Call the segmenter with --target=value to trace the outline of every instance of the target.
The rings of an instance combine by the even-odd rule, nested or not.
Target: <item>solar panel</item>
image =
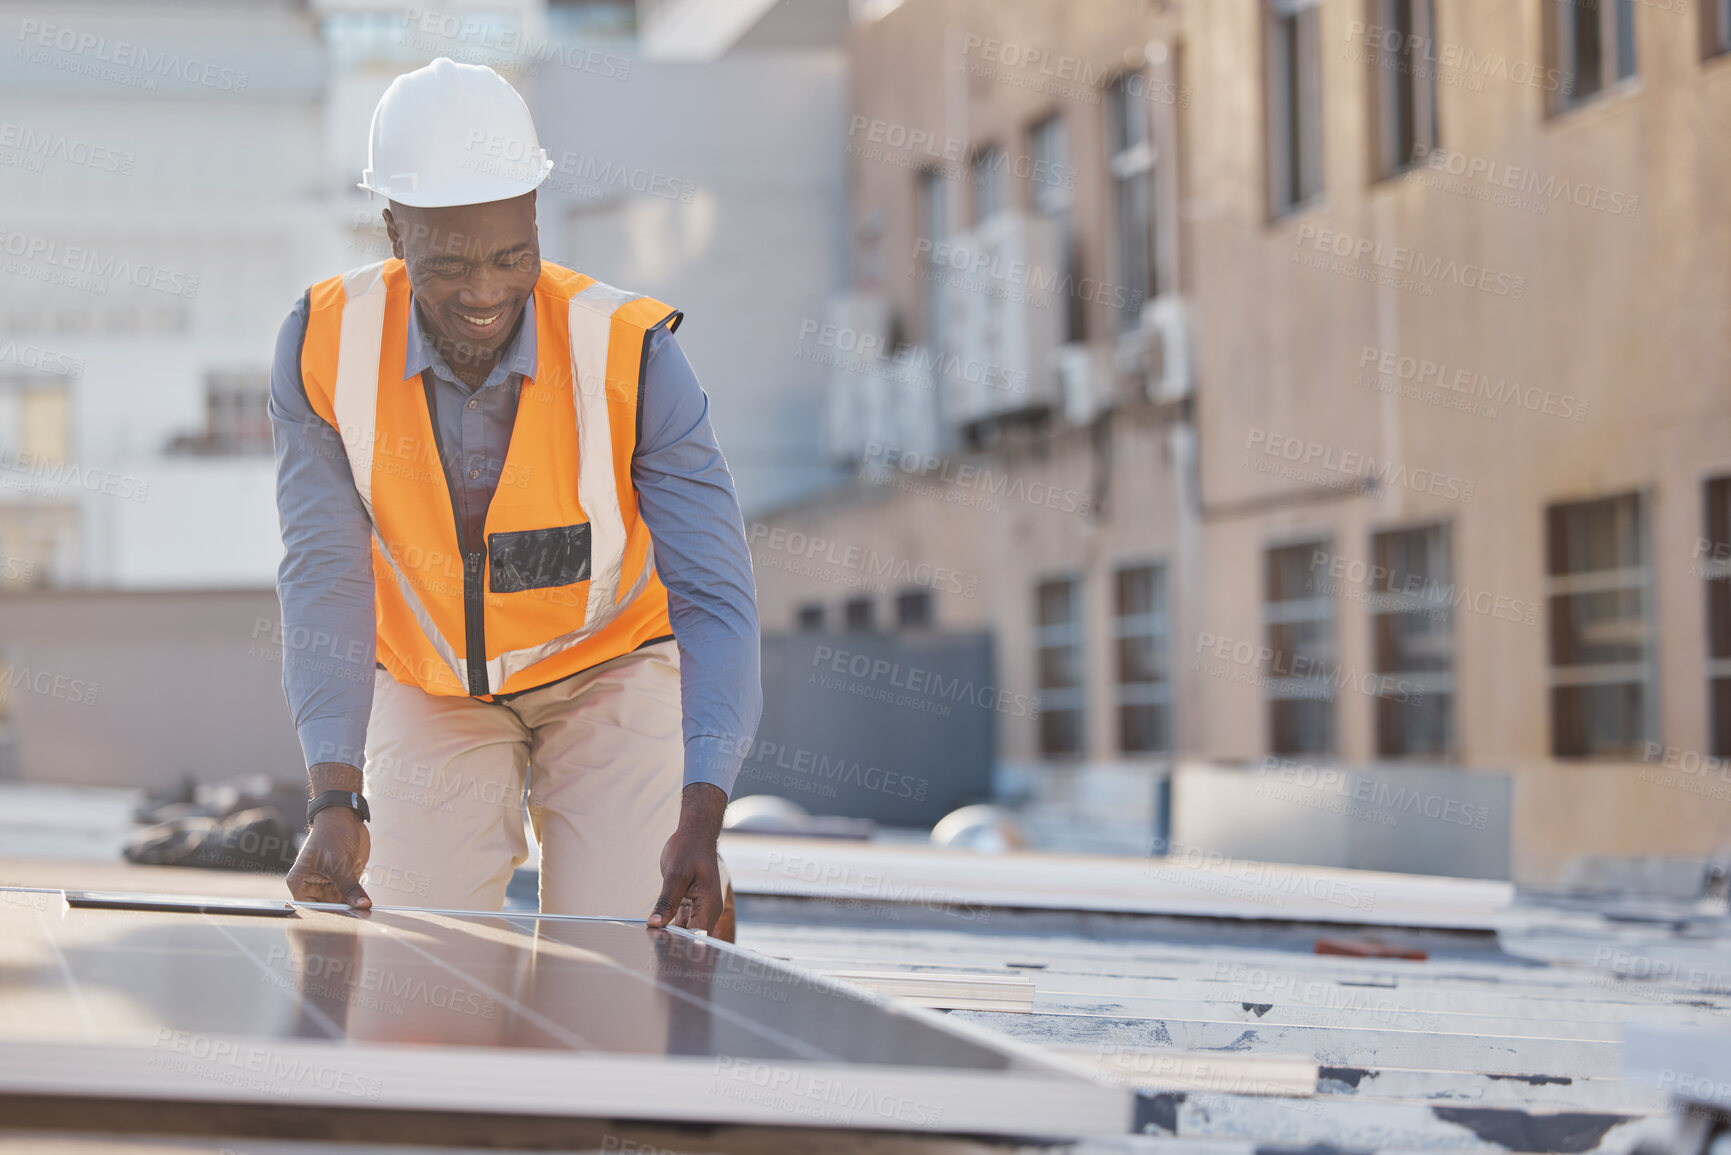
[[[73,906],[58,893],[0,889],[0,1094],[361,1107],[1031,1135],[1126,1133],[1132,1116],[1130,1093],[1014,1043],[700,935],[613,920],[378,909],[368,914],[303,907],[282,918],[223,912],[216,901],[191,900],[200,910]]]

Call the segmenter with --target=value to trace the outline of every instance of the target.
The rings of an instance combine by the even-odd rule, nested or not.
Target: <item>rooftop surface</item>
[[[1138,1089],[1137,1136],[1029,1145],[999,1140],[737,1126],[700,1128],[617,1122],[560,1141],[558,1149],[630,1151],[1195,1151],[1273,1155],[1277,1151],[1630,1151],[1673,1135],[1670,1097],[1691,1069],[1625,1071],[1623,1038],[1629,1026],[1701,1029],[1731,1037],[1731,924],[1722,901],[1569,902],[1468,891],[1486,909],[1440,929],[1389,910],[1396,925],[1280,911],[1255,897],[1209,892],[1214,914],[1112,913],[1084,895],[1075,906],[976,902],[938,859],[928,889],[909,893],[859,884],[861,864],[834,893],[774,893],[742,871],[739,945],[818,971],[927,975],[936,1003],[988,1006],[1006,990],[1026,1009],[952,1009],[952,1017],[1064,1055]],[[281,897],[280,877],[128,865],[89,857],[102,840],[88,829],[51,840],[38,813],[30,857],[13,856],[11,830],[0,823],[0,881],[13,885]],[[0,1151],[224,1150],[221,1139],[95,1138],[87,1120],[24,1117],[0,1107]],[[343,1144],[254,1142],[226,1142],[231,1152],[349,1151]],[[494,1149],[548,1149],[545,1135],[493,1135]],[[1008,856],[996,868],[1002,880],[1042,866],[1036,856]],[[1363,886],[1395,886],[1399,876],[1365,875]],[[959,878],[980,867],[973,856],[954,862]],[[763,852],[734,838],[730,858]],[[991,979],[971,995],[959,975]],[[1356,872],[1316,872],[1335,882]],[[1100,859],[1108,873],[1124,860]]]

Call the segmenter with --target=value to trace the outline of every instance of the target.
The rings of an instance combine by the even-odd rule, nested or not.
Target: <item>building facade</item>
[[[1109,819],[1173,768],[1174,815],[1208,767],[1236,768],[1238,794],[1193,789],[1287,827],[1360,809],[1391,838],[1448,838],[1449,823],[1506,825],[1512,875],[1534,885],[1568,881],[1592,858],[1707,857],[1731,847],[1731,584],[1728,262],[1731,233],[1720,201],[1731,79],[1716,6],[1545,0],[1103,0],[1085,5],[911,0],[854,28],[850,136],[854,283],[800,352],[829,368],[831,451],[857,467],[855,484],[751,524],[766,628],[994,628],[1003,688],[1039,706],[1001,714],[999,744],[1018,784]],[[1503,801],[1487,803],[1475,781],[1506,780]]]
[[[832,482],[837,471],[809,451],[820,409],[805,368],[779,351],[842,281],[843,164],[830,148],[845,107],[844,0],[814,0],[797,20],[784,5],[748,4],[720,22],[688,0],[638,7],[633,0],[487,0],[411,5],[388,0],[72,0],[50,6],[0,0],[8,60],[0,80],[0,590],[28,587],[129,589],[270,588],[280,556],[267,395],[277,327],[308,284],[390,255],[377,201],[357,189],[373,107],[393,78],[440,55],[496,68],[526,95],[555,168],[537,201],[544,255],[611,282],[675,302],[690,316],[680,340],[718,401],[713,416],[747,503],[777,503]]]
[[[369,0],[75,0],[49,5],[0,0],[0,303],[0,777],[155,787],[187,773],[207,782],[253,771],[293,780],[303,772],[283,701],[274,584],[281,552],[266,401],[278,327],[309,284],[390,255],[377,202],[354,186],[366,162],[370,113],[393,78],[440,55],[496,68],[524,93],[555,168],[536,200],[543,256],[684,309],[680,341],[712,398],[711,417],[748,507],[832,484],[838,468],[811,452],[822,396],[787,346],[843,280],[844,159],[830,146],[844,128],[846,0],[716,6],[700,0],[468,0],[452,5]],[[188,628],[206,601],[211,620]]]

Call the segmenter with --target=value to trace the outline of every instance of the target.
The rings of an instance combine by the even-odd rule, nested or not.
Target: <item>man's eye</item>
[[[432,261],[424,263],[423,269],[431,275],[442,277],[451,277],[460,276],[464,270],[464,263],[457,261]]]

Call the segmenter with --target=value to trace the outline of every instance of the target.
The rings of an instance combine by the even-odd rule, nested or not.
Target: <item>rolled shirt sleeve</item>
[[[273,365],[268,410],[273,432],[279,524],[285,552],[277,576],[282,619],[283,685],[307,765],[337,761],[361,767],[373,692],[376,642],[370,523],[356,488],[339,433],[313,409],[304,392],[299,359],[308,317],[308,299],[304,295],[280,328]]]
[[[762,712],[759,627],[754,580],[741,512],[733,481],[710,424],[707,398],[671,332],[653,332],[643,381],[642,431],[632,468],[640,512],[653,538],[656,568],[669,594],[670,617],[681,659],[685,749],[684,783],[708,782],[731,794]]]

